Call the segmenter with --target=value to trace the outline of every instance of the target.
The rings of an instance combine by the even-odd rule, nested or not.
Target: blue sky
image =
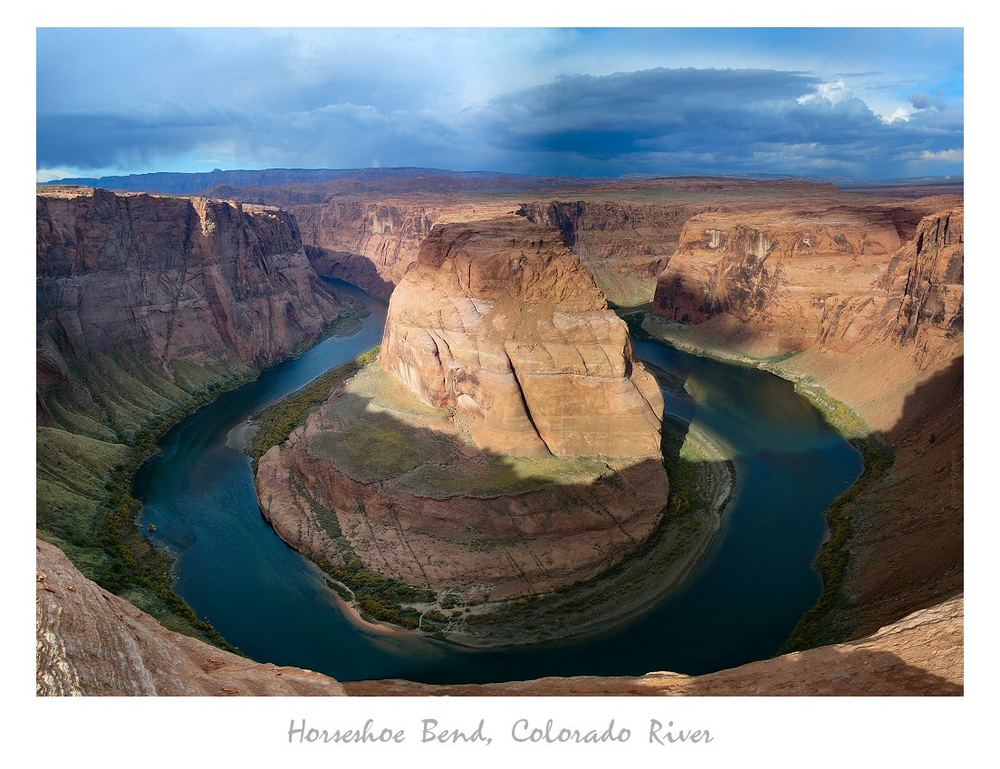
[[[961,30],[895,29],[435,29],[231,30],[41,29],[37,34],[38,179],[154,171],[199,171],[217,168],[414,166],[521,173],[614,176],[632,174],[774,174],[870,178],[963,174],[963,39]]]

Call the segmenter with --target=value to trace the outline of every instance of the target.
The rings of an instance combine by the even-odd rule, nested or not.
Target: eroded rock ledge
[[[83,576],[57,547],[38,539],[36,546],[36,690],[38,695],[343,695],[342,686],[326,676],[305,670],[258,663],[164,628],[152,617]]]

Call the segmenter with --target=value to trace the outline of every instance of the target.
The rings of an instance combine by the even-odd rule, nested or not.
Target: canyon
[[[663,402],[657,382],[633,359],[626,324],[611,311],[593,279],[555,230],[515,217],[435,227],[422,244],[417,261],[392,294],[379,360],[334,391],[282,445],[273,447],[258,460],[257,485],[264,514],[288,543],[337,568],[356,556],[365,569],[410,584],[470,599],[497,600],[548,591],[585,580],[614,566],[649,539],[668,500],[668,483],[659,444]]]
[[[803,182],[700,179],[613,181],[503,177],[447,179],[432,172],[298,177],[252,175],[168,181],[193,198],[53,186],[39,188],[37,371],[39,582],[39,693],[486,694],[961,693],[964,244],[962,197],[953,184],[850,190]],[[479,601],[530,595],[587,579],[618,563],[647,539],[659,520],[668,486],[660,454],[661,392],[632,354],[628,331],[608,306],[632,313],[646,334],[685,349],[767,369],[789,379],[866,455],[866,474],[831,510],[831,537],[818,559],[827,591],[791,641],[801,652],[699,677],[655,673],[639,678],[569,678],[449,688],[395,681],[338,683],[316,673],[259,665],[197,640],[226,644],[163,588],[169,567],[134,528],[135,509],[117,488],[163,424],[337,328],[348,328],[359,309],[324,285],[317,274],[350,281],[392,302],[379,365],[365,366],[259,460],[257,485],[264,513],[284,539],[329,570],[385,575],[416,604],[431,590]],[[104,644],[123,653],[93,657]],[[156,179],[134,182],[155,193]]]
[[[36,409],[37,421],[37,525],[40,532],[72,555],[89,576],[133,592],[131,597],[189,631],[198,623],[190,616],[176,615],[165,598],[138,573],[158,557],[136,531],[127,511],[127,493],[117,495],[124,520],[111,532],[109,490],[148,445],[155,430],[225,388],[240,383],[349,320],[352,308],[326,289],[307,261],[294,218],[280,209],[202,198],[181,198],[70,187],[40,187],[36,199],[37,247]]]
[[[651,314],[645,326],[653,335],[727,359],[759,365],[795,381],[867,452],[870,463],[886,466],[866,477],[864,492],[846,499],[842,511],[851,534],[850,546],[837,555],[843,564],[843,581],[827,599],[835,606],[810,625],[811,642],[839,640],[874,631],[882,622],[930,605],[961,589],[963,513],[960,481],[963,455],[962,404],[963,380],[964,241],[962,201],[949,197],[919,199],[901,211],[894,208],[798,213],[779,211],[694,216],[685,225],[677,252],[659,278]],[[850,406],[847,419],[837,402]]]

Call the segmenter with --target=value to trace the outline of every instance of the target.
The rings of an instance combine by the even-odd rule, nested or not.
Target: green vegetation
[[[431,589],[412,586],[398,580],[382,576],[366,569],[351,551],[345,539],[341,537],[337,539],[345,561],[344,565],[337,566],[322,558],[316,559],[317,564],[335,581],[333,587],[345,601],[352,602],[366,619],[391,623],[410,629],[416,629],[420,622],[420,612],[402,604],[431,603],[437,598]],[[347,587],[346,591],[335,583]]]
[[[377,359],[379,349],[377,346],[355,359],[319,377],[299,390],[269,407],[257,416],[258,427],[249,451],[256,468],[256,462],[271,447],[285,442],[292,431],[303,422],[308,413],[323,402],[335,388]]]
[[[424,430],[407,426],[390,417],[378,414],[366,414],[354,420],[347,412],[362,407],[360,403],[340,403],[338,413],[351,421],[340,430],[323,434],[312,443],[311,448],[318,456],[332,457],[351,477],[361,481],[369,482],[396,477],[418,468],[425,464],[446,462],[450,455],[450,444],[446,438],[433,436]]]
[[[408,486],[430,496],[443,497],[459,494],[484,497],[525,492],[554,484],[568,485],[592,483],[594,479],[607,472],[606,463],[598,458],[586,457],[567,458],[550,456],[533,458],[501,455],[486,455],[474,461],[449,464],[424,464],[407,475],[405,480]]]
[[[124,597],[159,620],[166,627],[232,650],[215,629],[201,619],[172,589],[171,557],[155,549],[135,526],[140,504],[131,496],[131,479],[142,462],[156,451],[156,438],[186,415],[216,397],[219,392],[247,381],[253,372],[242,366],[235,370],[219,366],[200,367],[186,363],[175,369],[176,382],[169,382],[136,359],[125,356],[117,362],[101,354],[74,364],[72,374],[76,389],[53,394],[46,403],[53,424],[36,428],[36,527],[38,536],[62,548],[82,573],[106,589]]]
[[[121,354],[113,358],[99,352],[84,358],[69,361],[68,384],[46,397],[44,425],[36,429],[36,532],[39,537],[60,547],[85,576],[144,610],[168,628],[235,651],[210,624],[200,619],[189,605],[172,590],[172,557],[156,549],[135,525],[141,507],[131,494],[132,480],[140,465],[157,450],[156,441],[172,426],[225,391],[252,380],[259,372],[235,358],[204,364],[181,360],[170,362],[171,377],[152,369],[139,355]],[[337,295],[344,308],[340,318],[326,330],[336,333],[348,333],[365,311],[363,304]],[[307,339],[292,352],[297,355],[316,342]]]
[[[850,553],[851,523],[847,508],[868,493],[878,481],[884,477],[893,464],[894,458],[892,447],[879,435],[851,438],[851,442],[864,456],[865,469],[854,485],[832,503],[827,512],[829,535],[814,563],[823,580],[823,592],[818,602],[800,621],[784,648],[784,652],[801,650],[818,645],[821,641],[822,622],[841,599],[841,590]]]
[[[365,618],[399,625],[411,629],[416,629],[420,622],[420,612],[403,604],[434,602],[436,594],[430,589],[412,586],[367,570],[353,552],[330,506],[313,499],[302,485],[295,487],[300,496],[308,500],[313,512],[339,549],[339,564],[323,558],[313,559],[330,578],[327,583],[346,601],[353,603]],[[301,425],[311,411],[323,403],[333,391],[364,368],[377,360],[379,348],[375,347],[354,360],[323,375],[301,389],[272,405],[257,416],[258,428],[249,451],[255,464],[268,449],[284,442],[295,428]],[[412,444],[392,436],[379,441],[378,435],[369,430],[362,441],[352,434],[349,441],[340,433],[328,437],[336,440],[335,448],[358,453],[357,461],[368,460],[372,456],[390,457],[394,461],[400,461],[412,451]]]

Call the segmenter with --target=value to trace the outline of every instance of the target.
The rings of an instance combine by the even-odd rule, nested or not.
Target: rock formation
[[[959,597],[914,614],[861,640],[778,657],[698,677],[654,672],[640,677],[575,677],[480,685],[436,686],[395,680],[340,683],[319,673],[250,661],[162,627],[152,617],[86,579],[56,547],[37,541],[36,606],[36,692],[46,696],[89,695],[425,695],[906,695],[962,694],[963,686],[963,599]]]
[[[386,300],[416,261],[421,244],[435,224],[475,220],[511,211],[516,204],[506,201],[477,202],[451,201],[430,197],[425,199],[407,200],[336,199],[324,203],[295,205],[290,208],[299,223],[311,262],[319,273],[356,284],[375,296]]]
[[[583,259],[609,300],[621,306],[635,306],[651,301],[656,279],[676,249],[684,222],[693,215],[714,208],[711,203],[664,202],[653,204],[639,204],[613,200],[593,201],[580,200],[573,202],[526,203],[519,208],[518,213],[533,222],[546,224],[560,230],[568,246]]]
[[[180,616],[149,587],[148,572],[164,573],[158,555],[133,525],[137,511],[128,503],[126,471],[148,445],[153,431],[228,385],[234,385],[321,335],[340,316],[342,304],[326,289],[307,261],[293,217],[276,209],[215,200],[114,193],[84,188],[42,187],[37,194],[37,355],[37,496],[36,527],[69,554],[91,578],[160,609],[173,626],[197,632],[195,615]]]
[[[835,352],[853,352],[892,337],[901,342],[914,337],[916,329],[938,324],[946,335],[955,328],[951,321],[957,316],[960,331],[962,300],[961,278],[962,216],[960,207],[920,218],[921,204],[914,204],[912,210],[877,206],[839,207],[820,211],[789,211],[721,212],[694,216],[685,223],[677,251],[659,277],[652,313],[683,324],[709,324],[722,341],[728,340],[760,355],[799,353],[816,346]]]
[[[335,299],[323,289],[305,256],[293,217],[277,209],[196,198],[169,198],[85,189],[41,188],[37,200],[38,347],[40,404],[52,390],[62,387],[70,399],[94,398],[73,385],[72,363],[100,354],[111,354],[118,362],[137,359],[171,381],[177,374],[179,361],[201,366],[223,363],[257,368],[285,356],[299,343],[317,336],[339,316]]]
[[[667,498],[667,481],[660,451],[661,394],[653,378],[632,357],[626,325],[611,312],[591,276],[553,230],[514,218],[435,227],[421,249],[419,259],[392,296],[378,370],[366,370],[329,398],[284,445],[272,448],[259,462],[257,484],[263,510],[285,540],[321,561],[343,562],[344,543],[371,570],[414,584],[496,599],[550,589],[591,577],[635,550],[653,532]],[[335,511],[334,523],[321,510]]]
[[[381,364],[431,407],[457,409],[467,417],[471,433],[480,447],[507,454],[572,456],[659,457],[662,398],[654,379],[633,360],[627,326],[609,308],[593,279],[553,230],[517,218],[438,227],[422,246],[416,266],[398,286],[391,300],[381,354]]]
[[[872,282],[902,243],[891,217],[862,209],[853,211],[837,209],[816,214],[801,214],[787,211],[699,214],[685,223],[677,252],[659,278],[653,313],[683,323],[700,323],[722,315],[736,320],[746,337],[756,333],[769,353],[797,352],[815,341],[821,335],[824,312],[830,299],[868,293]]]
[[[783,211],[701,214],[686,222],[678,249],[658,281],[653,313],[684,326],[659,326],[663,334],[680,333],[689,344],[724,355],[766,360],[769,368],[806,384],[823,401],[830,396],[849,405],[867,423],[855,439],[891,445],[892,465],[877,470],[861,494],[852,496],[842,509],[852,531],[843,582],[833,608],[816,626],[815,642],[856,637],[962,589],[963,340],[964,276],[963,208],[952,198],[929,198],[901,207],[882,206],[827,210],[821,215]]]
[[[36,690],[39,695],[73,696],[170,695],[275,695],[292,696],[344,694],[341,685],[326,676],[301,669],[263,664],[229,653],[187,636],[167,630],[152,617],[84,577],[57,547],[39,539],[36,544]]]

